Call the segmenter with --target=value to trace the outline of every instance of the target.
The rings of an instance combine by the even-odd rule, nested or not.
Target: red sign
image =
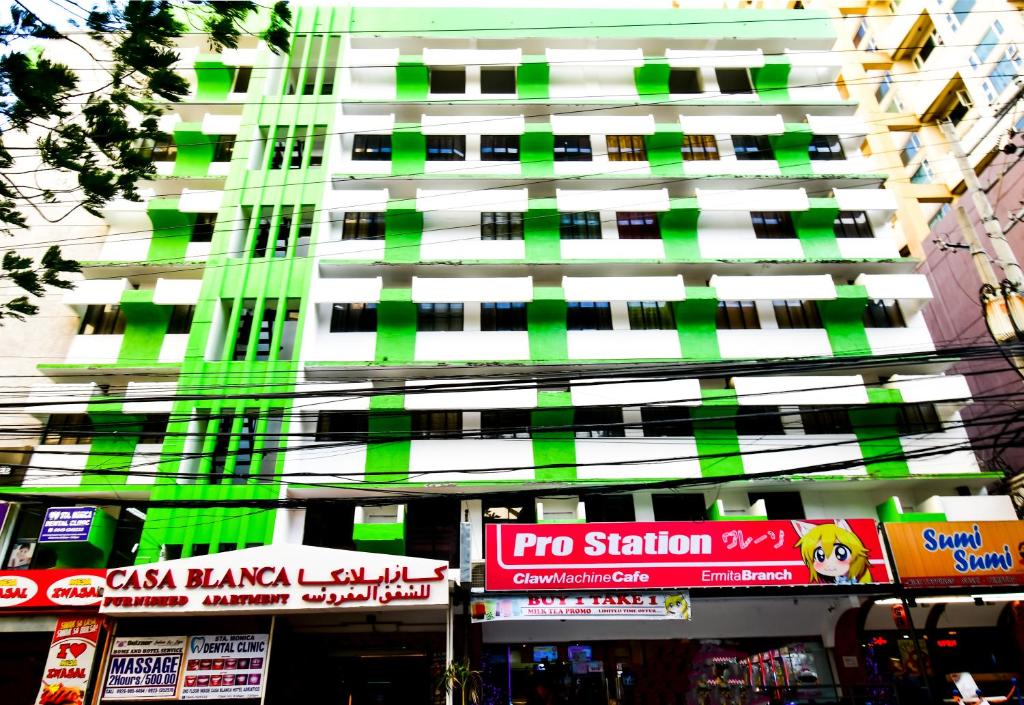
[[[546,590],[686,588],[695,587],[891,583],[875,520],[860,520],[656,522],[563,524],[493,524],[486,526],[486,590]]]
[[[79,569],[12,570],[0,571],[0,608],[69,608],[98,607],[102,597],[106,571],[101,569]]]
[[[90,678],[103,619],[95,615],[90,617],[64,618],[58,620],[46,663],[41,686],[35,705],[82,705]]]

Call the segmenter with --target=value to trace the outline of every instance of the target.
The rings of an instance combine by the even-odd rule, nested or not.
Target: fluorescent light
[[[1015,593],[1005,593],[989,594],[971,595],[972,599],[979,599],[985,602],[1004,602],[1024,600],[1024,593],[1019,592]]]
[[[893,605],[902,604],[902,600],[898,598],[887,598],[878,600],[873,604],[880,605]]]
[[[131,507],[127,507],[126,511],[136,517],[144,521],[145,521],[147,517],[145,513],[137,508]]]
[[[925,597],[919,597],[915,599],[918,604],[934,604],[957,603],[974,603],[974,597],[966,595],[953,595],[951,596]]]

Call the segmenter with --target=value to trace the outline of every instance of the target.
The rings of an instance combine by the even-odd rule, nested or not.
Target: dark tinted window
[[[443,69],[435,68],[431,68],[429,72],[430,92],[438,94],[460,94],[465,93],[466,85],[466,72],[464,68],[449,68]]]
[[[516,94],[516,69],[513,67],[481,67],[481,94]]]
[[[695,494],[655,494],[651,495],[655,519],[659,521],[701,521],[707,519],[707,511],[703,494],[697,493]]]
[[[572,330],[612,330],[612,322],[609,302],[567,302],[567,329]]]

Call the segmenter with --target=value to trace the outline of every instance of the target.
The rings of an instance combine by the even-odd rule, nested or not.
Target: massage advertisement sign
[[[176,699],[178,695],[186,638],[182,636],[166,637],[122,637],[114,639],[110,650],[102,700],[137,700]]]
[[[486,526],[486,589],[490,591],[596,590],[624,590],[734,586],[846,585],[891,582],[875,520],[857,520],[654,522],[562,524],[491,524]]]
[[[885,523],[885,528],[899,580],[904,585],[919,587],[1024,585],[1024,521],[994,521],[990,522],[925,522]]]

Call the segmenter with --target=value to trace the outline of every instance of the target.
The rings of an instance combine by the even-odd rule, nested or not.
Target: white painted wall
[[[437,332],[431,331],[416,333],[415,360],[419,361],[488,360],[526,360],[530,358],[528,331],[475,331],[464,331]]]
[[[740,436],[739,441],[745,473],[750,475],[799,468],[811,468],[836,462],[859,462],[863,459],[856,435],[792,435],[779,436]],[[830,471],[828,475],[867,475],[862,465],[851,469]],[[834,443],[844,443],[844,445],[829,445]]]
[[[65,361],[70,364],[82,364],[86,363],[103,364],[112,363],[117,361],[123,341],[124,335],[76,335],[72,340]]]
[[[186,354],[189,334],[176,334],[174,335],[165,335],[161,347],[158,358],[158,362],[165,363],[175,363],[183,361]]]
[[[411,441],[409,479],[413,482],[493,482],[514,480],[519,481],[533,480],[534,472],[530,467],[534,464],[532,442],[528,439],[487,439],[467,438],[463,439],[424,439]],[[485,469],[498,467],[521,468],[500,472],[489,471]],[[416,476],[418,472],[427,472],[431,474]]]
[[[79,487],[81,483],[91,445],[38,445],[35,450],[44,452],[34,452],[30,457],[29,463],[31,467],[26,471],[22,487]],[[80,453],[75,455],[65,453]]]
[[[802,246],[799,239],[758,239],[755,235],[749,212],[741,211],[731,212],[701,212],[698,218],[698,243],[702,258],[711,259],[803,259],[804,255]]]
[[[677,358],[681,356],[680,343],[677,330],[571,330],[567,332],[569,358],[575,359],[620,359],[643,358]]]
[[[648,439],[639,442],[628,438],[576,439],[577,477],[581,479],[618,480],[641,478],[664,479],[701,477],[695,439],[683,437]],[[625,465],[614,465],[606,464],[622,461],[646,461]],[[654,462],[668,458],[681,458],[665,462]],[[596,463],[587,467],[586,463]]]
[[[781,357],[830,356],[832,352],[826,331],[822,329],[772,329],[765,328],[748,330],[717,330],[720,353],[723,359]]]

